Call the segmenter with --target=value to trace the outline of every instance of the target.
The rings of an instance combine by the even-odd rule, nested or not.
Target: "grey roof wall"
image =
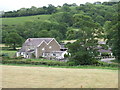
[[[46,41],[44,42],[48,43],[53,39],[55,38],[28,38],[24,43],[22,47],[19,51],[21,52],[25,52],[25,46],[33,46],[37,47],[42,41]]]

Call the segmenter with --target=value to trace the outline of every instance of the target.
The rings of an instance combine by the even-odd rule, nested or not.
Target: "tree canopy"
[[[114,54],[117,58],[120,58],[119,52],[118,48],[120,47],[119,42],[120,42],[119,37],[119,20],[118,16],[120,15],[120,11],[119,8],[120,2],[96,2],[92,3],[87,3],[78,5],[74,4],[68,4],[66,3],[62,5],[64,6],[59,6],[55,7],[54,5],[50,4],[47,6],[40,7],[38,8],[34,6],[30,8],[22,8],[16,11],[12,11],[6,12],[2,15],[3,18],[14,17],[18,17],[36,15],[40,15],[44,14],[48,15],[48,13],[51,17],[50,18],[46,20],[42,20],[42,21],[38,18],[32,21],[30,20],[20,25],[2,25],[2,31],[3,29],[2,36],[2,42],[10,46],[14,49],[22,43],[22,39],[24,41],[25,39],[30,38],[31,38],[52,37],[57,39],[59,41],[68,39],[69,40],[78,40],[74,43],[68,45],[69,49],[69,51],[71,54],[71,60],[75,60],[75,63],[78,64],[91,64],[96,63],[95,58],[94,58],[97,54],[95,48],[99,39],[103,39],[107,41],[107,45],[109,45],[112,50]],[[87,63],[87,60],[95,60],[92,62]],[[85,62],[82,62],[83,58]]]

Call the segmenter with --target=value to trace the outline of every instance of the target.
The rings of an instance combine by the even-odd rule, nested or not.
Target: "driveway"
[[[101,59],[101,61],[109,63],[112,63],[111,60],[115,60],[115,58],[103,58],[105,59]]]

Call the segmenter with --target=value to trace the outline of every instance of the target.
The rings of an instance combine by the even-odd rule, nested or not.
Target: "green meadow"
[[[12,25],[23,24],[28,21],[43,20],[41,21],[46,20],[48,20],[49,19],[51,15],[37,15],[33,16],[29,16],[19,17],[5,18],[2,18],[2,24],[5,25]]]

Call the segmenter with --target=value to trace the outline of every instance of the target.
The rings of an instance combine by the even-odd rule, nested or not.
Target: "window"
[[[49,49],[53,48],[51,47],[53,46],[49,46]]]
[[[44,49],[46,48],[42,48],[42,51],[46,50]]]
[[[53,56],[56,56],[56,54],[53,54]]]

